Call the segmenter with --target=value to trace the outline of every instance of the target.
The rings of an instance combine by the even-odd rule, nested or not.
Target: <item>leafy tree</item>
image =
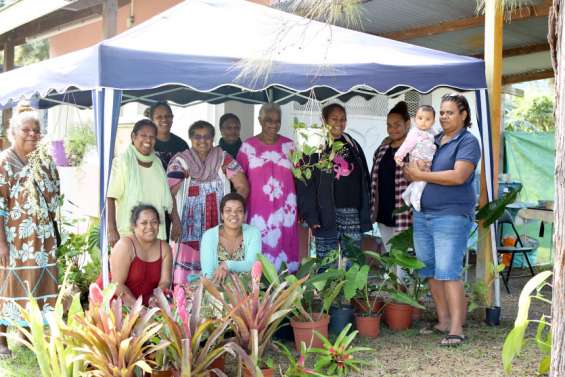
[[[510,131],[548,132],[554,131],[555,127],[555,123],[553,114],[554,102],[550,96],[546,95],[538,95],[523,99],[518,102],[517,106],[506,114],[508,118],[505,123],[505,130]]]
[[[18,46],[15,49],[15,65],[20,66],[27,65],[41,61],[49,58],[49,48],[48,39],[43,40],[35,41]]]

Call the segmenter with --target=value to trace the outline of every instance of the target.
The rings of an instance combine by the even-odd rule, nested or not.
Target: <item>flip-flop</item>
[[[439,335],[447,335],[449,331],[443,331],[437,328],[434,324],[430,323],[419,330],[419,334],[422,335],[430,335],[434,334]]]
[[[462,345],[467,339],[464,335],[460,335],[450,334],[443,338],[439,344],[442,347],[458,347]]]

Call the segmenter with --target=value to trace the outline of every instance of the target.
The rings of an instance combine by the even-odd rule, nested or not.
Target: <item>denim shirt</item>
[[[471,174],[463,184],[450,186],[427,183],[422,195],[421,202],[422,211],[426,213],[454,215],[464,215],[474,218],[476,202],[476,194],[473,185],[474,174]],[[445,144],[439,145],[444,132],[439,134],[435,137],[435,141],[437,148],[432,164],[431,171],[441,171],[454,169],[455,161],[467,161],[471,163],[476,167],[481,157],[481,150],[478,140],[467,129],[463,129],[462,131]]]

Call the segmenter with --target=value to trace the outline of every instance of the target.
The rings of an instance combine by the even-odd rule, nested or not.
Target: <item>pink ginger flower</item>
[[[94,283],[92,283],[89,288],[89,300],[91,305],[99,306],[102,305],[103,301],[103,293],[101,289],[98,284]]]
[[[189,338],[191,337],[189,316],[187,311],[186,304],[185,292],[183,288],[179,285],[175,285],[173,293],[175,304],[177,309],[177,313],[180,318],[182,323],[182,327],[184,330],[184,338]]]
[[[346,176],[350,175],[353,170],[353,165],[349,166],[351,165],[339,154],[336,154],[336,155],[333,160],[333,164],[334,164],[333,168],[335,173],[336,173],[336,179],[338,179],[342,176]]]
[[[259,282],[261,278],[262,274],[262,266],[261,262],[257,261],[256,261],[252,267],[251,273],[252,277],[255,282]]]

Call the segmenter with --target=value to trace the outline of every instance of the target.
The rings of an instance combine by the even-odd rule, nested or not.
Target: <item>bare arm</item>
[[[430,183],[447,186],[451,186],[460,185],[466,182],[467,180],[475,170],[475,165],[469,161],[463,160],[457,160],[452,170],[437,171],[433,172],[427,171],[422,171],[416,166],[409,166],[404,169],[405,174],[408,179],[412,181],[424,181]]]
[[[163,242],[163,258],[162,263],[160,280],[158,286],[162,290],[169,289],[171,284],[172,264],[173,263],[172,258],[172,253],[170,247],[167,243]]]
[[[249,193],[249,185],[246,177],[244,173],[240,172],[238,172],[230,178],[230,180],[233,184],[237,193],[238,193],[246,199]]]
[[[117,227],[116,216],[116,209],[115,198],[107,198],[108,224],[108,240],[112,248],[118,241],[120,237]]]
[[[117,285],[115,296],[121,296],[125,304],[129,306],[133,305],[137,299],[132,293],[130,289],[125,285],[128,275],[132,259],[129,242],[125,238],[121,238],[116,244],[112,250],[110,260],[111,282]]]

